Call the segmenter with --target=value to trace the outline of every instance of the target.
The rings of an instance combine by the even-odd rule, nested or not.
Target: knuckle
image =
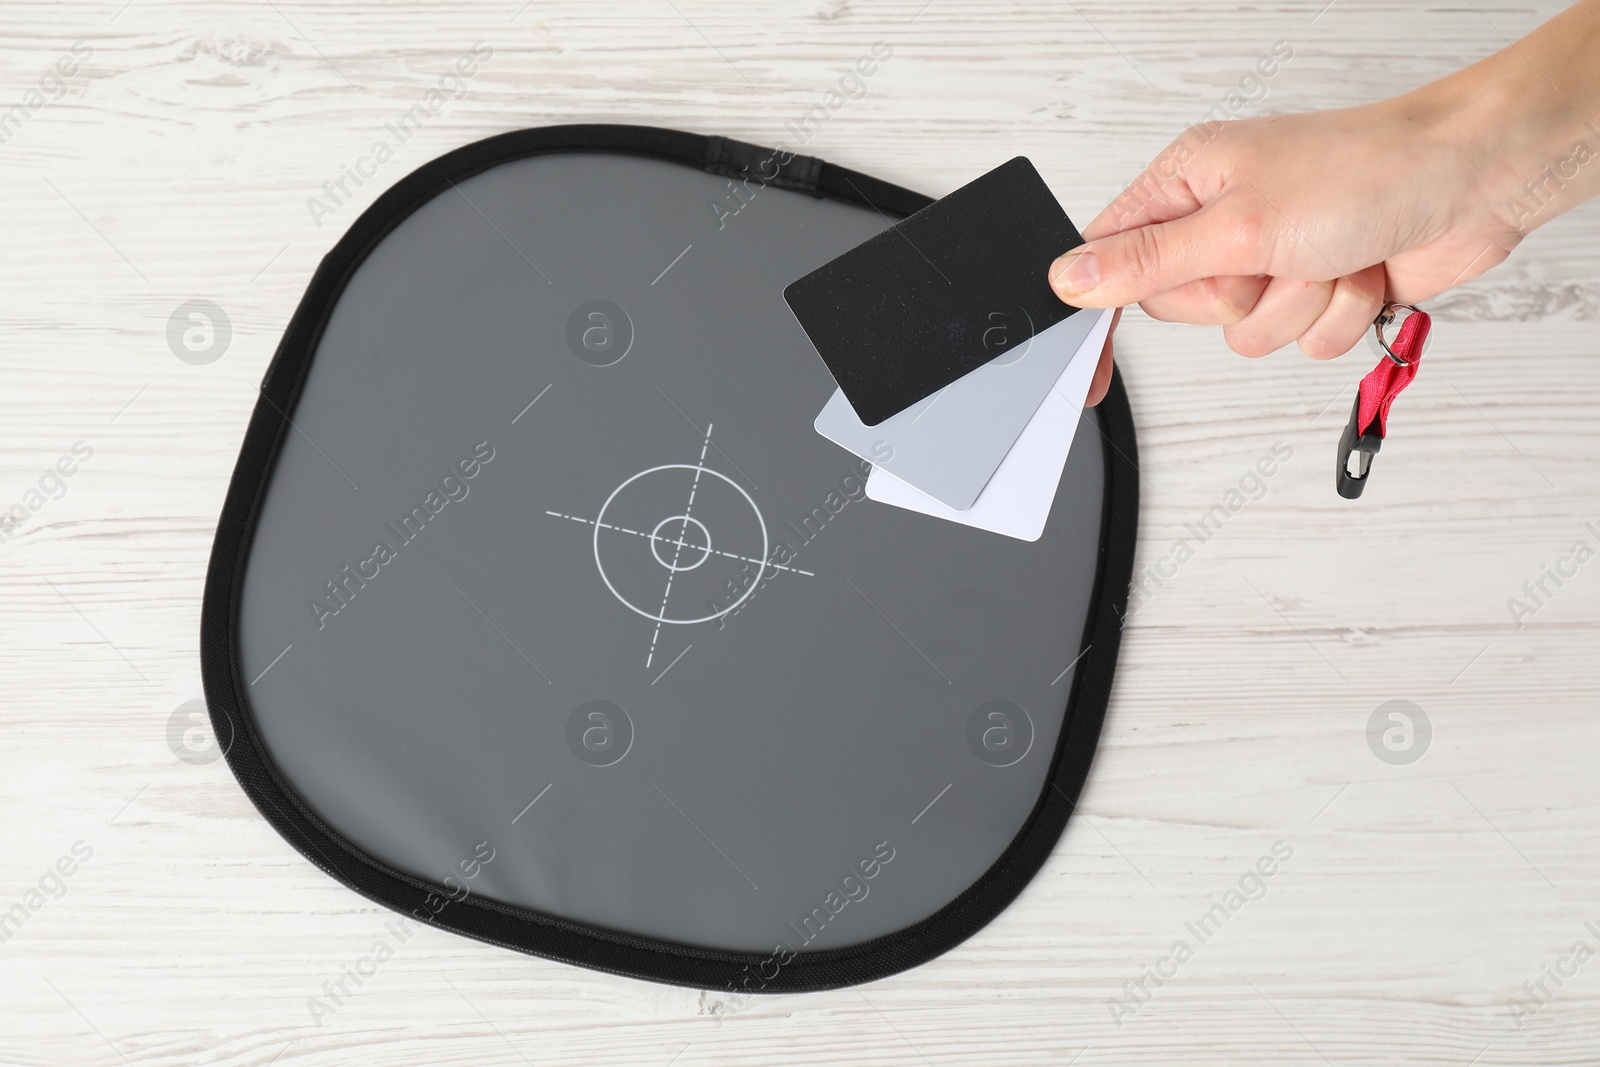
[[[1351,346],[1331,337],[1325,333],[1309,332],[1298,339],[1298,344],[1302,351],[1312,359],[1321,361],[1333,359],[1347,352]]]
[[[1128,239],[1125,243],[1126,268],[1133,277],[1142,281],[1159,276],[1163,258],[1162,240],[1157,226],[1147,226],[1128,232]]]
[[[1313,334],[1307,334],[1298,339],[1298,345],[1304,354],[1314,360],[1324,360],[1332,358],[1338,353],[1333,352],[1331,343],[1321,336]]]
[[[1385,293],[1388,281],[1387,271],[1385,263],[1377,263],[1348,277],[1357,292],[1364,297],[1381,301]]]
[[[1165,294],[1159,294],[1139,302],[1140,307],[1148,317],[1154,320],[1164,322],[1171,322],[1182,321],[1171,306]]]
[[[1258,359],[1270,353],[1272,349],[1258,336],[1254,335],[1253,331],[1225,329],[1225,337],[1230,348],[1238,354],[1248,359]]]
[[[1219,322],[1226,326],[1235,325],[1245,318],[1253,309],[1262,289],[1260,285],[1251,286],[1238,278],[1213,278],[1203,279],[1200,285]]]
[[[1242,260],[1255,260],[1271,224],[1269,210],[1261,204],[1254,203],[1234,209],[1218,237],[1226,243],[1230,252]]]

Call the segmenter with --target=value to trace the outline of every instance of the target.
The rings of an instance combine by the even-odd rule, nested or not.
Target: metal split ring
[[[1374,321],[1374,325],[1378,342],[1387,357],[1398,366],[1404,367],[1412,365],[1408,361],[1401,359],[1392,349],[1385,337],[1384,331],[1385,327],[1394,323],[1397,317],[1396,312],[1402,309],[1416,314],[1420,309],[1412,305],[1387,301]]]

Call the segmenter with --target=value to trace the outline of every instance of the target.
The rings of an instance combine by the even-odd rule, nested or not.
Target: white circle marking
[[[624,606],[650,620],[672,625],[689,625],[713,621],[731,612],[752,595],[759,583],[752,581],[741,596],[720,611],[698,618],[680,620],[665,617],[663,613],[652,613],[641,609],[624,598],[612,584],[601,560],[599,542],[606,511],[621,491],[634,482],[647,475],[667,470],[689,470],[712,476],[725,482],[739,493],[750,506],[760,525],[763,542],[759,558],[764,569],[769,550],[769,534],[763,516],[749,493],[727,476],[715,470],[695,464],[678,463],[656,466],[637,473],[617,486],[602,505],[594,521],[593,551],[599,573],[609,590]]]

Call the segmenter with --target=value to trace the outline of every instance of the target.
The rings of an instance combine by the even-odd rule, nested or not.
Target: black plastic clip
[[[1378,432],[1361,433],[1358,423],[1360,415],[1361,398],[1359,388],[1352,411],[1340,439],[1337,454],[1336,485],[1338,494],[1344,499],[1358,499],[1362,494],[1373,457],[1380,450],[1383,439]],[[1352,473],[1349,466],[1352,455],[1357,456],[1357,471]],[[1374,431],[1378,422],[1375,418],[1373,426]]]

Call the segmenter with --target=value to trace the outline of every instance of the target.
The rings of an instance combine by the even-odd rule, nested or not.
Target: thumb
[[[1205,277],[1260,274],[1266,265],[1255,249],[1228,236],[1235,228],[1224,222],[1213,204],[1178,219],[1137,227],[1081,245],[1056,259],[1049,269],[1049,283],[1063,301],[1077,307],[1123,307]]]

